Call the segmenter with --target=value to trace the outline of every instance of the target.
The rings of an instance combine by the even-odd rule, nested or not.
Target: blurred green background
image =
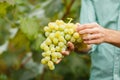
[[[65,57],[60,64],[56,65],[56,66],[55,70],[51,71],[46,67],[40,63],[41,58],[42,58],[41,54],[42,50],[39,47],[43,40],[45,39],[43,30],[44,26],[48,24],[48,22],[58,20],[56,19],[61,19],[67,22],[67,18],[73,18],[73,22],[79,22],[80,8],[81,4],[81,0],[0,0],[0,80],[87,80],[89,79],[90,59],[88,55],[78,54],[74,52],[68,56]]]

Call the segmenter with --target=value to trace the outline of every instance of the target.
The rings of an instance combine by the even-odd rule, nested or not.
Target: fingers
[[[105,35],[99,33],[97,34],[92,34],[85,36],[83,36],[83,39],[86,40],[91,40],[100,38],[104,36]]]
[[[89,44],[99,44],[104,41],[102,40],[104,39],[92,39],[94,40],[90,40],[84,41],[84,43]]]
[[[82,35],[83,34],[90,34],[99,33],[99,32],[98,28],[95,28],[91,29],[85,29],[78,32]]]
[[[87,24],[79,25],[78,26],[76,29],[77,32],[82,31],[80,30],[91,29],[97,27],[98,27],[100,26],[96,23],[91,23]]]
[[[68,56],[70,53],[70,51],[66,50],[68,51],[62,51],[61,54],[65,56]],[[62,61],[61,57],[57,62],[54,63],[57,64],[61,62]]]
[[[67,44],[68,48],[69,51],[73,51],[74,49],[74,44],[72,42],[68,42]]]
[[[61,54],[66,56],[70,54],[70,51],[68,50],[64,51],[62,51]]]

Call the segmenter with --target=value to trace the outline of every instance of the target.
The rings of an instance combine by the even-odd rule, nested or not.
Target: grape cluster
[[[55,68],[54,63],[55,63],[60,59],[64,57],[61,53],[61,52],[66,50],[67,48],[66,44],[67,44],[68,41],[70,41],[74,43],[82,43],[82,40],[80,35],[78,35],[80,34],[76,32],[76,29],[77,25],[73,23],[65,23],[64,21],[60,20],[56,20],[55,22],[51,22],[47,25],[49,26],[44,27],[44,28],[46,39],[41,45],[41,47],[40,45],[41,49],[45,50],[44,51],[42,54],[43,58],[44,57],[41,61],[42,64],[44,64],[48,65],[49,69],[52,70]]]

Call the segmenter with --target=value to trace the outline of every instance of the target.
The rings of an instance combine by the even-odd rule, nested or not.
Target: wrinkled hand
[[[104,42],[106,38],[105,35],[106,37],[106,29],[100,26],[99,24],[95,23],[92,23],[88,24],[78,25],[77,29],[77,33],[78,31],[81,35],[85,35],[86,36],[83,36],[84,43],[91,44],[99,44]],[[89,35],[86,35],[87,33]]]

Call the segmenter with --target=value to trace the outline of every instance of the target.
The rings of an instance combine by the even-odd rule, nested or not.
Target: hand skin
[[[83,35],[84,43],[91,44],[98,44],[103,43],[105,43],[103,42],[108,43],[120,48],[120,36],[119,38],[120,34],[120,31],[117,31],[109,29],[104,28],[99,25],[100,24],[94,23],[89,24],[79,25],[77,28],[77,30],[81,35],[88,34],[90,35],[84,36]]]

